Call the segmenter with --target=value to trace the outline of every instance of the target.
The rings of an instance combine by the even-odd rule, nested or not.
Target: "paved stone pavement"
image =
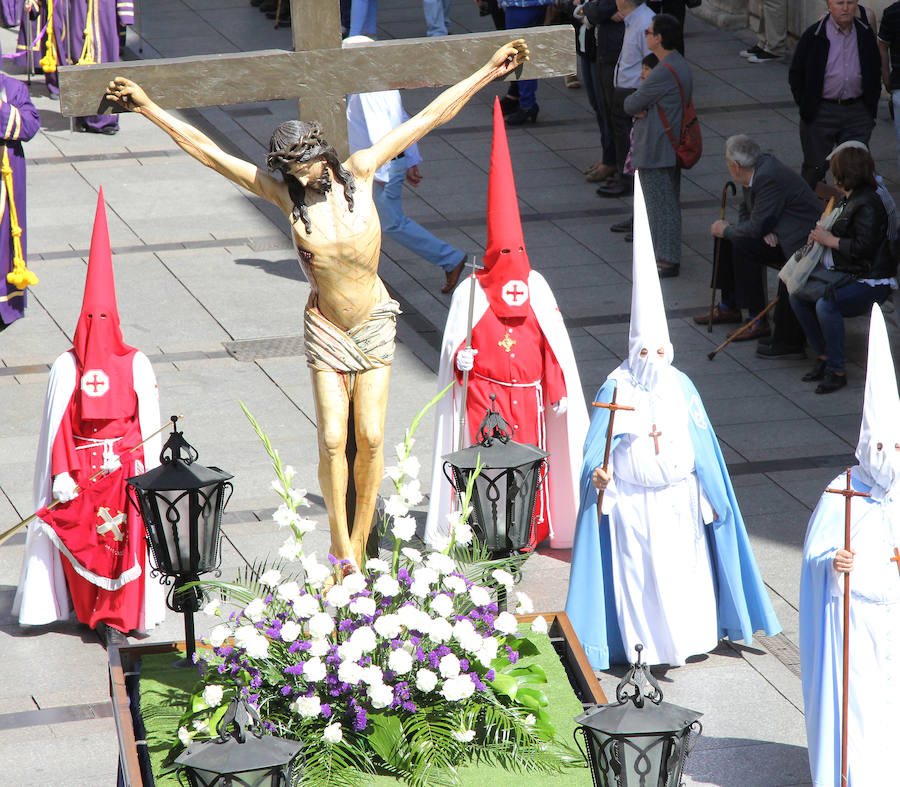
[[[80,306],[96,193],[102,185],[107,202],[124,336],[150,356],[159,379],[163,413],[184,413],[184,431],[205,464],[217,464],[235,474],[223,563],[226,578],[241,565],[240,555],[263,556],[282,540],[269,516],[277,501],[269,490],[270,464],[237,405],[243,401],[258,418],[311,495],[319,528],[309,538],[327,549],[327,526],[315,476],[314,410],[298,335],[307,288],[279,214],[179,152],[166,136],[140,117],[124,115],[118,137],[73,134],[37,80],[32,89],[45,126],[28,145],[29,261],[42,280],[32,292],[28,317],[0,335],[0,524],[4,529],[31,512],[31,476],[48,366],[69,345]],[[689,17],[686,49],[695,74],[695,98],[704,133],[705,157],[683,178],[684,256],[681,277],[663,283],[677,365],[691,376],[705,399],[731,470],[759,563],[785,632],[749,647],[726,645],[662,676],[667,699],[704,711],[704,733],[688,763],[688,784],[769,787],[809,784],[797,654],[799,556],[807,519],[821,490],[850,460],[857,434],[864,376],[865,320],[848,323],[849,387],[831,396],[817,398],[799,379],[807,363],[757,360],[750,345],[733,345],[711,362],[705,356],[725,335],[694,326],[688,317],[709,305],[710,223],[716,216],[726,175],[722,155],[725,137],[746,130],[788,163],[800,167],[797,117],[788,92],[786,63],[750,65],[736,54],[754,37],[748,32],[727,34]],[[566,89],[561,78],[540,84],[540,122],[509,133],[530,262],[549,280],[566,317],[588,398],[627,349],[631,247],[607,229],[628,212],[626,201],[598,199],[581,172],[598,157],[598,137],[583,90]],[[72,622],[24,632],[9,613],[25,542],[19,534],[0,549],[0,785],[112,785],[116,771],[116,739],[108,704],[105,652],[88,630]],[[482,251],[491,129],[489,106],[499,88],[487,87],[451,123],[422,141],[424,182],[405,193],[406,212],[445,239],[470,252]],[[439,293],[442,273],[386,240],[379,271],[403,307],[387,425],[389,451],[434,388],[437,350],[449,300]],[[148,58],[290,46],[289,31],[277,30],[244,0],[167,0],[147,5],[128,47]],[[221,143],[261,164],[270,129],[295,113],[291,101],[185,112]],[[543,550],[529,561],[524,584],[542,610],[564,607],[569,553]],[[412,0],[381,0],[379,21],[382,38],[424,35],[421,6]],[[898,174],[890,124],[881,118],[872,139],[879,169],[896,189]],[[453,34],[488,29],[472,3],[460,0],[451,9]],[[150,642],[181,638],[183,621],[172,613]],[[414,451],[430,467],[431,422],[426,418]],[[408,110],[422,108],[435,92],[422,89],[405,95]],[[11,52],[15,32],[0,29],[0,43]],[[600,673],[609,694],[617,675]],[[198,631],[211,624],[199,614]]]

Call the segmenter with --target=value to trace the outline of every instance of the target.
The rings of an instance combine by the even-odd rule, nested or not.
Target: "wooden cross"
[[[894,557],[890,558],[890,562],[894,562],[897,564],[898,572],[900,572],[900,550],[895,545],[894,552]]]
[[[616,404],[617,392],[617,388],[614,388],[612,395],[611,402],[607,403],[601,402],[592,402],[592,406],[609,409],[609,420],[607,430],[603,465],[602,467],[604,471],[608,470],[614,419],[615,415],[618,410],[627,410],[634,411],[635,407],[624,405]],[[602,511],[601,513],[603,494],[603,490],[598,490],[597,510],[598,524],[602,519]]]
[[[648,436],[652,437],[654,441],[655,450],[655,454],[659,454],[658,438],[662,433],[657,430],[657,425],[654,423],[651,431]]]
[[[104,100],[107,84],[117,75],[137,81],[158,105],[166,109],[235,104],[297,98],[300,118],[319,122],[328,141],[343,159],[347,154],[346,94],[455,84],[487,60],[501,44],[524,37],[530,50],[530,61],[524,65],[522,78],[538,79],[576,73],[571,25],[562,25],[472,34],[386,41],[341,49],[339,3],[334,0],[290,0],[294,51],[271,50],[59,68],[60,108],[64,117],[116,113],[123,109]]]
[[[842,730],[841,753],[841,785],[847,786],[848,766],[848,733],[849,671],[849,629],[850,607],[850,576],[848,572],[844,577],[843,622],[843,665],[842,688]],[[844,489],[838,489],[826,488],[825,492],[843,495],[845,499],[845,528],[844,549],[850,551],[851,504],[853,496],[872,497],[867,493],[858,492],[852,489],[851,468],[847,467],[846,472],[846,484]]]

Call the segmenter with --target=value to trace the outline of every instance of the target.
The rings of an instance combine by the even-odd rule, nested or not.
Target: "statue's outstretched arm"
[[[193,126],[178,119],[154,103],[139,85],[123,77],[117,77],[109,84],[106,98],[127,109],[143,115],[171,136],[179,147],[206,166],[218,172],[240,186],[278,206],[289,213],[291,204],[285,185],[245,160],[226,153],[207,136]]]
[[[487,63],[470,76],[445,90],[420,112],[394,129],[366,151],[359,151],[354,157],[359,157],[361,153],[369,155],[373,158],[370,164],[374,170],[392,159],[432,130],[453,118],[473,95],[490,82],[509,73],[529,59],[529,51],[523,39],[518,39],[499,48]]]

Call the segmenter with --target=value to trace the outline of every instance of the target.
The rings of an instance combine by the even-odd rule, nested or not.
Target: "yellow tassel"
[[[77,63],[79,65],[92,65],[98,63],[95,42],[94,30],[95,4],[95,0],[89,0],[84,33],[84,43],[82,51]]]
[[[17,210],[14,199],[12,169],[10,164],[8,148],[4,145],[3,150],[2,165],[0,169],[5,187],[10,208],[10,222],[13,245],[13,269],[6,277],[8,282],[18,289],[23,290],[28,286],[37,285],[39,281],[38,277],[26,267],[21,241],[22,229],[18,221]]]
[[[58,55],[55,38],[53,13],[54,9],[54,0],[47,0],[47,5],[48,21],[46,33],[46,38],[47,42],[45,55],[40,59],[39,64],[44,73],[52,73],[57,71],[58,59]]]

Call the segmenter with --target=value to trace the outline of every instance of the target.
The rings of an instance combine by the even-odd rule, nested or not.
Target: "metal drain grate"
[[[280,357],[296,357],[305,355],[303,336],[282,336],[222,343],[225,349],[231,357],[238,361],[251,362],[261,359]]]
[[[758,639],[765,649],[767,650],[786,666],[790,671],[800,678],[801,672],[800,657],[799,648],[782,633],[770,637],[757,634],[754,635],[754,639]]]

